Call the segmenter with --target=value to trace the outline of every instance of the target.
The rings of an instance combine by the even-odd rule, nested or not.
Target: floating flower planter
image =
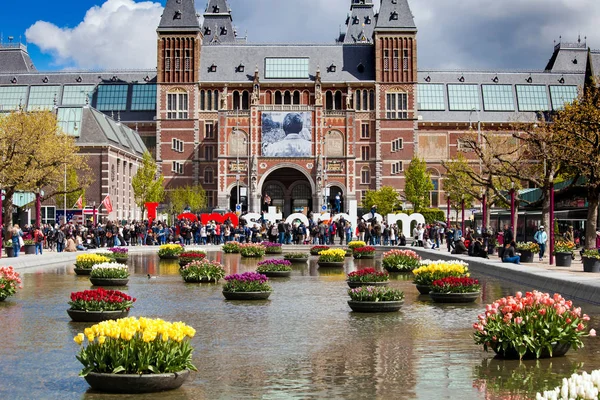
[[[571,348],[576,349],[583,347],[582,337],[597,335],[594,329],[587,331],[587,326],[590,319],[580,308],[574,306],[572,301],[564,299],[560,294],[551,294],[534,291],[523,295],[520,291],[514,296],[502,298],[486,306],[486,312],[480,315],[477,322],[472,325],[475,330],[474,339],[476,344],[483,345],[484,350],[492,349],[501,358],[544,358],[562,356]]]
[[[358,271],[352,272],[348,275],[347,283],[350,288],[355,288],[363,286],[387,286],[389,283],[389,274],[386,272],[379,272],[372,268],[367,268]]]
[[[319,267],[330,268],[339,268],[344,266],[345,260],[346,251],[342,249],[331,249],[327,250],[323,250],[319,252],[319,256],[318,263]]]
[[[480,289],[481,287],[478,280],[465,277],[447,277],[433,282],[429,294],[434,302],[443,303],[471,303],[477,300],[480,296]]]
[[[0,301],[3,301],[10,296],[14,295],[18,288],[22,288],[20,274],[13,269],[12,265],[7,267],[0,267]]]
[[[199,261],[205,259],[206,255],[207,254],[203,251],[188,251],[181,253],[179,257],[179,265],[182,267],[190,263],[195,261]]]
[[[240,253],[242,257],[249,258],[260,258],[264,256],[266,252],[266,248],[262,244],[248,243],[249,244],[244,244],[240,246]]]
[[[385,287],[362,286],[348,291],[351,300],[347,301],[353,312],[371,313],[388,312],[395,312],[399,310],[403,303],[404,295],[402,291]]]
[[[205,259],[201,259],[187,264],[180,268],[180,274],[186,283],[216,283],[225,276],[225,269],[221,264],[215,261],[210,261]]]
[[[417,253],[411,250],[398,250],[394,249],[384,253],[383,252],[382,265],[388,272],[409,272],[419,267],[421,258]]]
[[[177,259],[182,254],[184,250],[183,246],[176,244],[167,244],[159,247],[158,255],[160,259],[168,260]]]
[[[282,245],[278,243],[268,242],[262,242],[262,246],[266,247],[265,248],[265,253],[268,254],[282,254]]]
[[[91,253],[93,254],[85,254],[77,255],[76,258],[75,267],[74,271],[77,275],[88,276],[91,274],[92,268],[93,266],[98,264],[107,263],[112,260],[108,257],[103,255],[97,254]]]
[[[93,266],[90,276],[90,282],[95,286],[126,286],[129,280],[129,274],[127,266],[116,263],[104,263]]]
[[[300,264],[305,263],[307,262],[309,258],[309,254],[297,252],[295,253],[288,253],[284,254],[284,259],[291,262],[293,264]]]
[[[266,300],[272,292],[272,289],[266,276],[255,272],[245,272],[247,273],[231,275],[225,277],[226,283],[223,288],[223,295],[228,300]]]
[[[291,266],[291,262],[287,260],[278,260],[272,259],[270,260],[266,260],[258,263],[257,273],[262,274],[270,278],[277,278],[290,277],[292,270]]]
[[[105,321],[91,327],[75,336],[74,341],[82,346],[87,338],[88,345],[81,348],[77,358],[84,366],[80,374],[94,390],[109,393],[147,393],[175,389],[181,386],[189,375],[189,371],[195,371],[196,367],[192,363],[193,348],[187,339],[195,336],[195,330],[181,322],[171,323],[159,319],[135,318],[125,318],[114,321]]]
[[[436,261],[426,260],[421,262],[421,266],[413,271],[414,277],[413,281],[416,285],[417,290],[422,294],[429,294],[432,285],[434,281],[448,277],[459,277],[468,276],[468,269],[467,264],[458,260],[445,261],[441,260]]]
[[[319,245],[315,246],[313,246],[310,250],[310,254],[314,256],[320,255],[319,254],[320,252],[325,250],[329,250],[330,248],[329,246]]]
[[[128,316],[129,311],[136,299],[131,297],[121,291],[106,290],[102,288],[92,290],[88,290],[81,292],[75,292],[71,293],[71,300],[68,304],[72,307],[66,311],[74,322],[99,322],[107,320],[123,318]]]
[[[375,251],[376,251],[375,247],[369,246],[365,246],[363,247],[357,247],[353,249],[353,255],[354,259],[373,259],[375,256]]]

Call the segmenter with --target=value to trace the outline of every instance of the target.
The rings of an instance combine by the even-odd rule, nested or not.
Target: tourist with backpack
[[[41,256],[42,252],[44,241],[45,238],[43,233],[40,228],[36,228],[34,232],[35,250],[35,254],[38,255],[38,250]]]

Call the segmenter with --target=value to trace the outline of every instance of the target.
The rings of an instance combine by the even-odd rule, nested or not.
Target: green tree
[[[143,216],[145,212],[145,203],[151,202],[155,202],[159,203],[163,201],[164,197],[164,177],[162,174],[157,177],[158,169],[157,165],[150,153],[146,151],[143,156],[142,163],[132,180],[132,186],[134,193],[134,198],[137,205],[142,211]]]
[[[400,197],[398,192],[392,187],[388,186],[384,186],[380,189],[375,191],[367,191],[365,195],[365,199],[362,204],[362,208],[369,209],[374,205],[377,205],[377,212],[384,216],[397,210],[401,209]]]
[[[423,209],[429,207],[430,203],[430,193],[434,188],[430,175],[427,171],[426,161],[414,156],[405,174],[405,197],[413,206],[413,211],[418,212]]]
[[[49,111],[27,112],[20,110],[0,116],[0,186],[5,192],[5,198],[2,203],[5,223],[9,223],[12,218],[12,196],[17,191],[23,191],[32,192],[38,189],[44,189],[45,194],[41,201],[66,193],[60,185],[64,180],[64,165],[77,171],[78,177],[77,184],[67,188],[67,194],[78,192],[87,186],[91,180],[90,169],[87,164],[86,157],[80,154],[74,137],[64,134],[58,125],[55,114]]]
[[[205,208],[207,204],[206,193],[202,186],[198,185],[190,186],[180,187],[173,190],[169,191],[167,196],[168,198],[169,210],[172,215],[177,215],[182,212],[188,207],[193,213],[198,212]]]

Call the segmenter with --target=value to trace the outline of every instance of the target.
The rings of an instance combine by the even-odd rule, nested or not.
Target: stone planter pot
[[[264,257],[263,255],[247,255],[241,254],[241,256],[242,258],[257,259]]]
[[[572,259],[572,253],[570,252],[558,252],[555,254],[556,262],[556,266],[559,267],[571,267]]]
[[[179,259],[179,263],[180,267],[183,267],[188,264],[195,261],[200,261],[204,259],[205,258],[201,258],[191,259],[188,258],[184,259]]]
[[[282,248],[280,247],[276,248],[272,248],[270,249],[268,248],[265,252],[265,254],[282,254]]]
[[[109,286],[125,286],[127,285],[129,280],[128,278],[122,279],[118,279],[98,278],[94,278],[90,277],[90,282],[95,286],[102,286],[100,287]]]
[[[312,251],[311,249],[310,254],[313,256],[318,256],[320,251],[326,250],[327,249],[323,249],[318,251]],[[350,253],[350,257],[352,254],[353,253]]]
[[[431,290],[431,287],[428,285],[422,285],[416,284],[416,287],[420,294],[426,295],[427,293],[428,295]]]
[[[350,288],[357,288],[363,286],[369,286],[384,287],[389,285],[389,281],[381,282],[355,282],[346,280],[347,283]]]
[[[302,264],[307,262],[308,261],[308,257],[304,258],[283,258],[288,261],[289,261],[293,264]]]
[[[264,292],[232,292],[222,291],[223,294],[226,300],[264,300],[268,299],[272,291]]]
[[[520,253],[520,262],[523,263],[532,263],[533,261],[533,254],[531,251],[523,250],[518,252]]]
[[[476,301],[480,296],[480,291],[476,292],[468,293],[438,293],[430,292],[429,295],[434,302],[441,303],[471,303]]]
[[[14,248],[10,247],[5,247],[6,256],[9,258],[13,258],[15,256],[14,252]]]
[[[263,272],[259,273],[262,274],[270,278],[286,278],[291,276],[292,271],[271,271],[267,272]]]
[[[375,257],[375,255],[353,255],[354,259],[374,259]]]
[[[128,374],[117,374],[89,373],[85,378],[88,384],[96,391],[108,393],[130,394],[151,393],[176,389],[182,386],[189,376],[190,370],[181,371],[181,372],[166,374],[150,374],[146,375]]]
[[[559,357],[563,356],[568,352],[571,347],[569,344],[564,344],[556,343],[552,346],[553,348],[552,357],[549,352],[545,347],[540,354],[540,359],[553,357]],[[500,346],[496,346],[492,344],[491,348],[492,348],[497,355],[496,357],[504,359],[518,360],[520,357],[517,351],[513,348],[509,348],[503,351]],[[523,357],[523,359],[536,359],[536,354],[531,352],[527,352]]]
[[[356,301],[349,300],[348,303],[353,312],[368,313],[398,312],[403,304],[403,301],[394,301],[378,302]]]
[[[394,265],[383,265],[383,268],[387,271],[391,273],[411,273],[413,269],[405,269],[403,265],[401,264],[398,264]]]
[[[35,244],[31,244],[33,245],[24,245],[24,253],[28,255],[35,255]]]
[[[107,320],[113,320],[127,317],[129,313],[129,310],[109,311],[88,311],[67,309],[67,313],[71,318],[73,322],[91,322],[95,323]]]
[[[122,264],[127,264],[128,258],[115,258],[115,262]]]
[[[353,251],[348,249],[346,251],[345,257],[352,257],[353,255]]]
[[[159,259],[164,260],[175,260],[179,259],[179,255],[164,255],[160,256],[159,254]]]
[[[600,261],[599,259],[583,257],[582,259],[584,272],[596,273],[600,273]]]
[[[345,263],[343,262],[324,262],[318,261],[318,265],[319,267],[328,268],[343,268]]]
[[[91,273],[92,269],[79,268],[75,267],[74,270],[75,274],[81,276],[89,276]]]

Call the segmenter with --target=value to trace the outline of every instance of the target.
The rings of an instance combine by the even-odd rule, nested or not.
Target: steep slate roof
[[[515,85],[530,85],[527,81],[531,77],[531,85],[560,85],[559,80],[564,79],[563,85],[575,85],[581,88],[584,84],[585,75],[580,73],[567,74],[543,72],[476,72],[420,70],[418,74],[418,83],[443,84],[476,84],[480,86],[484,84],[511,85],[513,94],[514,105],[517,106],[517,101]],[[509,111],[485,111],[481,88],[478,89],[480,109],[479,113],[467,111],[449,111],[447,89],[444,90],[445,111],[418,111],[418,115],[422,117],[422,122],[460,122],[471,121],[476,124],[478,116],[481,122],[492,123],[531,122],[535,120],[535,113],[531,112]],[[548,92],[548,105],[552,104]],[[464,78],[464,82],[459,82],[460,77]],[[498,82],[493,82],[497,76]]]
[[[25,46],[21,44],[0,44],[0,72],[30,72],[37,71],[29,55]]]
[[[200,31],[200,26],[194,0],[168,0],[162,15],[160,23],[156,32],[188,31]]]
[[[83,107],[81,136],[77,139],[77,145],[81,147],[90,146],[112,146],[140,157],[147,150],[138,133],[129,128],[123,124],[119,123],[102,113],[90,107]]]
[[[233,43],[236,42],[236,36],[232,21],[231,10],[226,0],[209,0],[204,15],[204,19],[202,27],[202,32],[204,36],[203,43],[208,44]]]
[[[371,44],[373,37],[373,33],[375,25],[375,17],[373,7],[373,3],[369,0],[352,0],[351,13],[346,21],[347,29],[343,42],[347,44],[360,42],[363,43],[367,42]]]
[[[407,0],[381,0],[381,4],[377,19],[377,23],[375,28],[375,32],[380,31],[399,30],[413,32],[417,31],[412,12],[411,11]]]
[[[559,43],[555,45],[554,52],[545,69],[548,71],[557,72],[576,72],[585,73],[586,69],[587,51],[587,47],[585,43],[577,42],[579,43]]]
[[[592,50],[590,53],[591,69],[592,75],[596,77],[600,77],[600,50]]]
[[[375,77],[375,67],[374,46],[365,44],[347,45],[300,45],[296,44],[284,45],[234,45],[204,46],[202,50],[200,82],[252,82],[255,68],[258,67],[260,79],[264,82],[276,82],[278,79],[265,79],[265,58],[271,57],[292,58],[309,57],[309,71],[310,77],[306,79],[282,79],[282,81],[305,81],[309,82],[314,81],[317,68],[321,69],[322,82],[374,81]],[[209,72],[209,67],[214,64],[217,66],[217,72]],[[237,67],[241,64],[245,65],[244,72],[237,72]],[[360,63],[364,66],[364,72],[360,73],[357,68]],[[332,72],[329,68],[334,63],[337,71]]]

